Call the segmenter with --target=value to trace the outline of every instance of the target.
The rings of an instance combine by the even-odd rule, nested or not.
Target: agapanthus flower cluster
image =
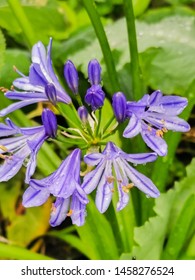
[[[51,57],[52,39],[50,39],[47,51],[41,42],[36,43],[32,50],[32,63],[27,77],[15,68],[21,77],[14,80],[12,89],[4,93],[7,98],[19,101],[12,104],[0,111],[2,117],[16,110],[28,105],[42,102],[44,108],[41,116],[42,125],[31,127],[19,127],[9,118],[5,118],[5,123],[0,123],[0,156],[2,162],[0,166],[0,182],[7,181],[16,175],[23,165],[26,169],[25,182],[28,186],[24,192],[22,202],[25,207],[33,207],[43,205],[51,195],[53,201],[50,222],[51,226],[60,225],[67,217],[71,217],[72,223],[80,226],[84,224],[89,200],[88,195],[96,190],[95,202],[99,212],[104,213],[108,208],[112,200],[113,193],[118,191],[118,202],[115,206],[118,211],[122,210],[129,201],[131,189],[136,188],[143,192],[148,197],[157,198],[160,194],[157,188],[151,180],[143,174],[139,172],[131,165],[144,164],[155,161],[158,156],[166,156],[168,148],[163,136],[169,130],[183,132],[190,130],[189,124],[178,116],[187,105],[187,99],[179,96],[164,96],[159,89],[151,94],[145,94],[140,101],[127,101],[124,93],[120,92],[114,93],[111,100],[113,113],[109,120],[105,120],[96,112],[101,112],[106,96],[103,88],[101,76],[101,66],[95,58],[89,61],[87,70],[89,86],[82,101],[79,86],[79,74],[73,62],[69,60],[64,64],[64,76],[66,84],[77,101],[75,105],[71,98],[61,85],[53,69]],[[36,160],[38,152],[45,141],[53,140],[72,143],[72,147],[68,156],[64,158],[56,171],[41,179],[32,178],[36,170]],[[126,138],[132,138],[141,133],[143,140],[151,151],[145,152],[141,151],[137,154],[129,154],[125,152],[112,141],[110,137],[122,123],[127,123],[122,136]],[[73,127],[66,127],[72,116],[66,116],[60,103],[70,106],[77,125],[72,121]],[[58,111],[65,118],[63,126],[58,124],[58,119],[54,113]],[[105,140],[109,137],[109,141]]]

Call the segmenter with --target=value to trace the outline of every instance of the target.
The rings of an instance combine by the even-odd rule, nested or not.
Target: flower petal
[[[137,164],[143,164],[149,162],[155,161],[157,158],[157,154],[155,153],[148,153],[132,154],[127,154],[123,152],[122,151],[121,155],[123,158],[124,159],[132,163]]]
[[[97,186],[99,182],[105,167],[106,162],[105,161],[101,163],[103,164],[98,165],[94,170],[90,172],[86,175],[85,175],[83,183],[81,187],[83,188],[86,194],[88,194],[92,192]]]
[[[53,210],[51,214],[50,220],[50,224],[53,228],[54,227],[59,225],[66,219],[69,208],[70,203],[70,199],[57,198],[56,202],[53,205]]]
[[[23,195],[23,199],[22,203],[24,207],[32,207],[39,206],[45,203],[49,197],[50,195],[50,193],[47,188],[40,190],[35,189],[31,186],[27,188]]]
[[[146,120],[153,125],[157,127],[162,128],[164,127],[168,129],[169,130],[177,131],[181,132],[185,132],[190,130],[190,126],[187,122],[180,118],[176,116],[172,116],[164,114],[149,112],[148,112]]]
[[[20,101],[12,104],[5,108],[0,111],[0,117],[6,116],[8,114],[16,110],[26,106],[32,104],[44,101],[43,99],[38,99],[34,98],[36,99],[32,99]]]
[[[86,215],[86,205],[82,203],[81,202],[75,195],[73,195],[71,203],[70,208],[72,211],[71,217],[72,221],[72,223],[77,225],[78,226],[82,226],[84,224]]]
[[[125,129],[123,133],[123,136],[126,138],[131,138],[135,136],[140,133],[141,129],[141,123],[139,119],[133,114],[132,113],[132,117],[130,119],[129,123]]]
[[[181,113],[187,105],[188,104],[188,100],[186,98],[178,96],[163,96],[159,104],[164,110],[164,111],[168,112],[169,115],[177,115]]]
[[[123,167],[127,175],[132,182],[133,182],[135,186],[147,195],[155,198],[159,196],[160,194],[159,190],[156,187],[150,179],[133,168],[124,161],[123,162]]]
[[[145,132],[147,131],[143,131],[141,134],[144,141],[147,145],[149,147],[160,156],[165,156],[167,153],[167,145],[164,139],[159,136],[156,135],[152,133],[149,132],[151,131]]]
[[[101,153],[90,153],[92,154],[85,155],[84,158],[84,162],[89,165],[92,166],[98,165],[102,160],[104,157]]]
[[[110,204],[112,198],[113,192],[112,193],[113,186],[113,182],[110,182],[106,179],[112,176],[112,167],[110,159],[109,161],[107,161],[104,173],[98,185],[97,189],[95,202],[98,209],[100,213],[104,213],[108,208]]]

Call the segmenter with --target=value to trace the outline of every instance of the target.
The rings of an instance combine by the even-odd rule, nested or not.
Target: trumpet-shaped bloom
[[[51,226],[56,226],[62,223],[62,222],[67,216],[71,217],[73,224],[80,226],[84,224],[86,212],[85,209],[88,202],[86,194],[81,187],[80,182],[80,163],[81,151],[77,148],[63,161],[57,170],[47,177],[41,180],[31,179],[28,187],[23,196],[23,205],[26,207],[32,207],[41,205],[46,202],[51,193],[56,199],[55,203],[53,204],[50,222]]]
[[[127,102],[126,116],[130,118],[129,124],[127,126],[124,131],[123,136],[127,138],[131,138],[141,133],[143,139],[148,146],[160,156],[165,156],[167,153],[167,144],[163,138],[163,134],[169,130],[183,132],[187,132],[190,128],[189,124],[185,121],[176,115],[180,114],[187,105],[187,99],[182,97],[176,96],[163,96],[159,90],[154,92],[150,95],[146,94],[142,99],[137,102]]]
[[[44,102],[48,101],[53,103],[53,99],[55,102],[71,103],[71,99],[64,90],[60,84],[58,79],[53,70],[51,56],[52,40],[51,38],[48,46],[47,51],[41,41],[33,46],[32,51],[32,63],[29,72],[29,76],[26,76],[17,70],[16,70],[22,77],[16,79],[13,83],[14,87],[23,91],[14,90],[5,92],[5,95],[7,98],[15,100],[21,100],[10,105],[6,108],[0,111],[0,116],[4,116],[12,112],[25,106],[39,102]],[[51,93],[51,98],[48,97],[48,84],[52,84],[52,89],[50,85],[49,89]]]
[[[21,128],[17,126],[8,118],[6,120],[6,124],[0,124],[0,157],[5,161],[0,166],[0,182],[7,181],[13,177],[19,171],[23,164],[27,166],[25,182],[28,183],[30,178],[33,174],[35,170],[36,166],[36,157],[38,152],[45,140],[51,137],[55,137],[57,128],[57,124],[55,115],[48,109],[43,111],[42,118],[43,125],[35,127],[29,128]]]
[[[159,197],[159,192],[151,180],[144,175],[140,173],[127,163],[130,162],[136,164],[144,164],[156,160],[157,155],[155,153],[127,154],[124,152],[113,143],[112,142],[108,142],[103,152],[101,153],[92,153],[85,156],[84,160],[88,165],[92,166],[96,166],[96,168],[85,176],[82,186],[83,190],[88,194],[92,192],[97,187],[96,196],[96,205],[99,211],[102,213],[106,211],[111,201],[113,193],[115,189],[114,183],[116,182],[117,187],[119,196],[119,200],[117,206],[117,210],[123,209],[127,204],[129,200],[129,196],[128,191],[134,186],[139,189],[147,195],[151,197]]]

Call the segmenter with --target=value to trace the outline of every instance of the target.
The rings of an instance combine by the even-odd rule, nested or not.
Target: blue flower
[[[72,61],[69,60],[65,63],[64,68],[64,76],[68,86],[70,88],[74,94],[78,94],[78,79],[79,81],[78,73],[76,69],[76,68],[72,62]]]
[[[121,92],[118,92],[114,94],[112,98],[112,105],[114,113],[116,118],[119,123],[123,122],[126,118],[126,106],[127,108],[126,103],[127,103],[125,95]]]
[[[157,156],[155,153],[127,154],[124,152],[113,143],[112,142],[108,142],[103,152],[101,153],[92,153],[85,156],[84,160],[88,165],[93,166],[97,166],[94,170],[88,173],[84,178],[83,182],[82,187],[87,194],[91,193],[97,187],[96,198],[96,205],[99,211],[102,213],[106,211],[111,201],[113,193],[115,189],[114,183],[116,182],[117,187],[119,196],[119,200],[117,206],[118,211],[124,208],[127,204],[129,200],[129,196],[128,191],[134,186],[139,189],[147,195],[151,197],[159,197],[159,192],[158,190],[149,178],[140,173],[128,164],[128,162],[135,164],[141,164],[149,162],[156,160]]]
[[[143,139],[147,145],[149,147],[159,155],[164,157],[167,153],[167,145],[164,139],[162,138],[164,133],[170,130],[181,132],[185,132],[190,130],[189,124],[185,121],[176,115],[180,114],[187,105],[188,102],[186,98],[181,97],[177,96],[163,96],[161,92],[158,90],[149,95],[148,94],[144,95],[142,99],[137,102],[127,102],[126,115],[130,120],[127,126],[124,131],[123,136],[127,138],[132,138],[140,133]]]
[[[85,97],[85,102],[92,107],[92,111],[94,111],[103,106],[105,97],[105,94],[100,83],[101,83],[101,68],[99,62],[95,59],[94,59],[90,61],[88,65],[88,75],[91,86],[87,91]]]
[[[48,98],[47,89],[47,84],[52,84],[55,89],[56,93],[56,101],[65,103],[69,104],[71,101],[71,99],[64,90],[60,84],[58,79],[53,70],[51,56],[52,40],[51,38],[47,50],[47,54],[45,48],[43,44],[39,42],[33,46],[32,51],[32,63],[30,67],[29,76],[24,75],[16,69],[16,70],[22,77],[16,79],[13,83],[14,87],[22,91],[15,90],[6,92],[5,95],[7,98],[15,100],[21,100],[21,101],[14,103],[10,105],[6,108],[0,111],[0,116],[4,116],[12,112],[25,106],[39,102],[45,102],[50,101],[50,103],[52,99]],[[55,91],[53,89],[52,93]]]
[[[28,183],[30,178],[33,174],[35,170],[36,166],[36,157],[38,152],[45,140],[51,137],[55,137],[57,129],[57,125],[56,118],[52,111],[45,109],[42,114],[42,121],[44,125],[30,128],[21,128],[17,126],[8,118],[6,120],[6,124],[0,124],[0,156],[4,161],[4,163],[0,165],[0,181],[7,181],[13,177],[19,171],[23,164],[26,164],[26,173],[25,182]],[[27,163],[24,162],[27,161]]]
[[[88,202],[86,194],[81,187],[80,182],[80,163],[81,151],[77,148],[63,161],[57,170],[47,177],[41,180],[31,179],[28,187],[23,196],[23,205],[26,207],[32,207],[41,205],[46,202],[51,193],[56,199],[55,203],[53,204],[50,222],[51,226],[56,226],[62,223],[62,222],[67,216],[71,217],[73,224],[80,226],[84,224],[86,213],[85,209]]]

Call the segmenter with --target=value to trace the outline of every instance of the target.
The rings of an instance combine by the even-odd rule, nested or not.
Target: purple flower
[[[88,202],[86,194],[80,185],[80,161],[81,153],[80,149],[75,149],[61,164],[57,170],[47,177],[41,180],[31,179],[28,187],[23,196],[23,205],[26,207],[30,207],[39,206],[46,202],[51,193],[57,199],[53,205],[50,222],[51,226],[56,226],[62,223],[62,222],[67,216],[71,217],[73,224],[80,226],[84,224],[86,213],[85,209]]]
[[[105,94],[100,83],[101,83],[101,68],[99,62],[95,59],[94,59],[90,61],[88,65],[88,71],[89,81],[91,85],[91,86],[87,91],[85,97],[85,102],[92,107],[92,111],[94,111],[103,106],[105,97]]]
[[[144,95],[142,99],[137,102],[127,102],[127,107],[126,116],[130,118],[129,124],[127,126],[124,131],[123,136],[127,138],[132,138],[140,133],[143,139],[147,145],[149,147],[159,155],[164,157],[167,153],[167,144],[163,138],[163,134],[169,130],[184,132],[188,131],[190,128],[189,124],[185,121],[176,115],[180,114],[187,105],[187,99],[182,97],[176,96],[163,96],[161,92],[158,90],[149,95],[148,94]]]
[[[74,94],[78,94],[78,79],[79,81],[78,73],[73,63],[71,63],[73,62],[69,60],[65,63],[64,70],[64,76],[68,86],[72,91]]]
[[[16,70],[22,77],[15,80],[13,84],[16,88],[23,91],[14,90],[5,92],[5,95],[7,98],[15,100],[22,100],[10,105],[6,108],[0,111],[0,116],[4,116],[16,110],[25,106],[39,102],[44,102],[49,101],[53,103],[57,102],[61,102],[69,104],[71,101],[71,99],[64,90],[60,84],[57,77],[54,72],[52,65],[51,54],[52,42],[51,38],[48,46],[47,53],[43,43],[39,42],[33,46],[32,51],[32,63],[29,72],[29,76],[26,76],[17,70]],[[48,92],[48,84],[53,85],[52,91]]]
[[[92,111],[94,111],[103,106],[105,97],[105,94],[100,85],[92,85],[87,91],[87,92],[85,96],[85,102],[92,107]]]
[[[125,95],[121,92],[118,92],[114,94],[112,98],[112,105],[114,112],[116,118],[119,123],[123,122],[125,120],[126,116],[126,103],[127,103]]]
[[[96,59],[94,59],[90,61],[88,65],[88,73],[89,81],[91,85],[99,85],[101,82],[101,67],[99,63]]]
[[[45,140],[56,135],[57,126],[56,119],[55,115],[48,109],[44,110],[42,116],[43,124],[44,125],[30,128],[21,128],[17,126],[8,118],[6,120],[6,124],[0,124],[0,157],[4,159],[4,163],[0,165],[0,181],[7,181],[13,177],[19,171],[23,164],[27,166],[25,182],[28,183],[30,178],[33,174],[35,170],[36,166],[36,157],[38,152]]]
[[[87,122],[88,114],[88,112],[85,106],[80,106],[78,109],[78,115],[82,122],[85,123]]]
[[[159,197],[159,192],[158,190],[149,178],[140,173],[128,164],[128,162],[135,164],[141,164],[149,162],[156,160],[157,156],[155,153],[127,154],[111,142],[108,142],[103,152],[101,153],[92,153],[85,156],[84,160],[88,165],[93,166],[97,166],[94,170],[90,172],[84,177],[84,181],[82,187],[87,194],[91,193],[97,186],[96,199],[96,205],[99,211],[102,213],[106,211],[111,201],[113,193],[115,190],[114,183],[116,183],[118,191],[119,196],[119,200],[117,206],[118,211],[124,208],[127,204],[129,200],[129,196],[128,193],[131,188],[135,186],[142,191],[147,195],[153,197]]]

